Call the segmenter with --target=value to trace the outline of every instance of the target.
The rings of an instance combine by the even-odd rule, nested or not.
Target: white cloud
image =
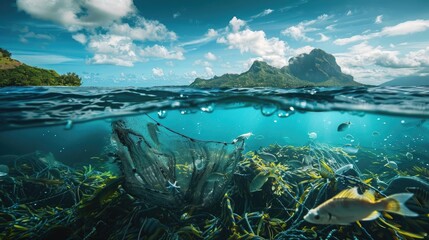
[[[347,38],[341,38],[334,41],[335,44],[340,45],[345,45],[353,42],[360,41],[368,40],[374,38],[388,36],[394,36],[407,35],[420,32],[426,31],[429,27],[429,20],[423,20],[420,19],[416,20],[403,22],[393,26],[384,27],[381,31],[368,34],[357,35]]]
[[[211,67],[205,67],[205,73],[207,77],[213,77],[214,75],[214,73]]]
[[[265,10],[256,15],[255,15],[250,18],[257,18],[269,15],[270,14],[275,11],[271,9],[265,9]]]
[[[246,25],[246,22],[244,20],[238,19],[234,16],[230,21],[229,23],[231,27],[233,32],[237,32],[241,29],[240,28]]]
[[[383,20],[383,15],[378,15],[375,19],[374,23],[377,24],[381,24]]]
[[[23,53],[19,53],[12,55],[18,60],[24,62],[31,65],[55,64],[59,64],[67,62],[79,61],[81,59],[77,59],[66,57],[66,56],[51,54],[44,54],[29,52],[21,52]]]
[[[344,72],[353,75],[357,81],[370,84],[378,84],[395,77],[404,76],[414,74],[425,68],[429,67],[429,47],[416,51],[412,51],[406,54],[402,54],[398,51],[386,50],[380,46],[374,47],[365,42],[349,47],[349,52],[339,54],[335,54],[337,61],[342,68]]]
[[[173,14],[173,18],[175,19],[181,16],[181,13],[179,12],[177,12]]]
[[[237,32],[230,33],[225,37],[218,39],[218,42],[227,44],[229,49],[239,49],[241,53],[249,52],[254,54],[260,57],[265,61],[267,61],[270,65],[274,66],[279,67],[285,66],[287,63],[285,54],[288,49],[286,43],[274,37],[272,38],[267,38],[264,31],[254,31],[247,29]]]
[[[242,53],[246,53],[248,52],[256,55],[256,56],[261,58],[269,64],[276,67],[281,67],[287,65],[286,57],[286,53],[289,49],[285,42],[274,37],[268,39],[264,31],[253,31],[247,28],[239,31],[239,29],[243,27],[242,23],[246,23],[245,22],[235,17],[230,21],[230,25],[236,26],[234,27],[232,32],[228,32],[225,36],[218,38],[217,42],[223,44],[227,44],[229,49],[238,49]]]
[[[317,41],[320,42],[325,42],[329,40],[330,38],[325,35],[322,33],[318,33],[318,34],[320,37],[321,38]]]
[[[309,32],[313,32],[319,29],[311,27],[312,25],[317,24],[326,20],[330,18],[327,14],[323,14],[318,17],[318,18],[313,20],[300,22],[298,25],[292,26],[280,32],[284,35],[289,36],[298,41],[301,40],[309,42],[314,41],[314,39],[307,36],[306,34]]]
[[[162,24],[157,21],[151,20],[147,20],[143,18],[137,17],[135,24],[136,26],[132,27],[127,23],[122,23],[120,24],[116,23],[112,24],[109,28],[110,33],[118,35],[127,36],[134,40],[144,41],[148,40],[149,41],[167,41],[165,40],[173,41],[178,38],[174,32],[170,31]]]
[[[107,25],[126,16],[131,13],[135,12],[135,7],[132,0],[122,0],[112,1],[96,0],[74,1],[52,0],[17,0],[17,5],[18,9],[24,11],[37,19],[49,20],[62,25],[71,31],[79,30],[85,27],[95,27]]]
[[[163,69],[159,68],[152,68],[152,72],[153,76],[157,77],[161,77],[165,75],[164,74]]]
[[[122,36],[104,34],[106,35],[100,35],[92,36],[89,41],[87,47],[88,45],[89,50],[95,53],[93,58],[88,62],[96,64],[112,64],[122,66],[133,66],[133,63],[140,60],[139,59],[135,51],[136,47],[131,40],[131,38]]]
[[[196,60],[195,60],[193,64],[194,65],[198,65],[208,67],[212,66],[210,65],[212,64],[207,61],[204,61],[200,59]]]
[[[53,38],[52,36],[45,34],[40,34],[29,31],[28,31],[23,34],[19,35],[19,38],[22,43],[27,43],[28,41],[28,39],[48,40],[52,40]]]
[[[87,43],[87,38],[85,34],[79,33],[77,34],[72,35],[72,38],[78,42],[84,45],[85,44]]]
[[[193,71],[185,73],[184,76],[185,78],[193,80],[194,79],[198,77],[198,75],[196,71],[194,69]]]
[[[307,54],[311,52],[314,48],[314,47],[306,45],[306,46],[293,50],[293,55],[295,56],[305,53]]]
[[[352,15],[352,11],[351,10],[347,10],[349,11],[345,14],[348,16]]]
[[[336,29],[334,28],[336,24],[330,24],[332,25],[328,25],[328,26],[324,28],[327,30],[332,31]]]
[[[183,53],[181,49],[178,49],[174,51],[169,51],[166,47],[162,46],[156,44],[156,45],[149,47],[147,47],[141,50],[140,53],[142,57],[151,57],[167,59],[172,59],[183,60],[185,59]]]
[[[183,46],[195,45],[205,43],[210,41],[214,39],[218,36],[218,32],[216,30],[212,29],[208,29],[208,32],[202,38],[190,41],[181,44],[179,45],[185,47]]]
[[[207,33],[206,32],[205,37],[212,38],[214,38],[218,36],[218,32],[214,29],[209,29]]]
[[[132,0],[119,0],[113,1],[95,0],[17,0],[18,9],[23,11],[29,14],[33,17],[51,21],[62,26],[72,33],[72,38],[85,46],[94,55],[86,62],[96,64],[110,64],[122,66],[133,66],[135,62],[142,61],[142,57],[146,58],[151,57],[182,60],[184,57],[183,50],[178,48],[172,50],[168,50],[164,47],[157,44],[151,47],[142,48],[145,41],[158,42],[163,42],[168,41],[173,42],[178,39],[176,33],[168,30],[166,26],[155,20],[149,20],[139,16]],[[26,38],[22,37],[22,41],[26,41]],[[139,52],[142,56],[137,55]]]
[[[207,60],[212,61],[218,60],[217,59],[217,58],[213,53],[209,52],[204,55],[204,56]]]

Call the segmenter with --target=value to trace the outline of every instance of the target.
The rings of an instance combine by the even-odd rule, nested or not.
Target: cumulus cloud
[[[335,45],[344,45],[359,41],[363,41],[375,38],[389,36],[394,36],[407,35],[420,32],[426,31],[429,27],[429,20],[425,20],[417,19],[419,20],[406,21],[393,26],[384,27],[381,31],[376,32],[368,34],[355,35],[351,37],[347,38],[341,38],[334,41]]]
[[[335,55],[339,64],[345,72],[354,76],[360,82],[371,84],[378,84],[391,78],[413,74],[429,66],[429,47],[416,51],[412,51],[406,54],[402,54],[398,51],[390,50],[386,50],[380,46],[374,47],[365,42],[349,47],[349,52]]]
[[[217,58],[213,53],[209,52],[204,55],[204,56],[207,60],[212,61],[218,60],[217,59]]]
[[[214,38],[218,36],[218,32],[214,29],[209,29],[207,33],[206,32],[205,37],[212,38]]]
[[[383,15],[378,15],[375,19],[374,23],[379,24],[381,24],[383,20]]]
[[[273,66],[280,67],[287,65],[286,54],[289,49],[285,42],[274,37],[268,39],[264,31],[253,31],[247,28],[243,30],[238,30],[245,25],[242,25],[243,21],[234,17],[230,22],[230,26],[236,26],[232,28],[232,32],[228,32],[225,36],[218,38],[217,42],[219,43],[228,45],[228,49],[238,49],[242,53],[246,53],[248,52],[254,54],[259,57]]]
[[[61,25],[72,31],[76,31],[86,27],[97,27],[112,23],[114,21],[126,16],[131,13],[135,12],[135,7],[132,0],[123,0],[111,1],[97,0],[75,1],[51,0],[17,0],[17,5],[18,9],[24,11],[34,17],[39,19],[52,21]]]
[[[184,55],[183,50],[176,48],[172,50],[158,44],[151,46],[146,46],[145,42],[173,42],[178,39],[175,32],[171,31],[164,25],[158,21],[146,19],[138,15],[132,0],[118,0],[114,1],[94,0],[17,0],[18,9],[27,13],[32,17],[53,22],[62,26],[72,33],[72,38],[85,46],[94,55],[86,62],[94,64],[110,64],[122,66],[133,66],[135,62],[142,61],[152,57],[158,58],[184,60]],[[43,36],[33,35],[34,38]],[[31,36],[27,35],[23,40]]]
[[[163,69],[159,68],[152,68],[152,72],[153,76],[157,77],[161,77],[165,75],[164,74]]]
[[[250,18],[257,18],[266,16],[272,13],[273,12],[275,11],[271,9],[265,9],[265,10],[256,15],[255,15]]]
[[[205,67],[205,75],[208,77],[213,77],[214,75],[214,73],[211,67]]]
[[[313,20],[300,22],[298,25],[292,26],[288,28],[283,30],[281,33],[286,36],[292,37],[294,39],[298,41],[301,40],[309,42],[314,41],[314,39],[307,36],[306,34],[309,32],[313,32],[319,29],[310,26],[317,24],[326,20],[330,18],[327,14],[323,14],[318,17],[318,18]]]
[[[307,54],[311,52],[314,48],[314,47],[307,45],[306,46],[293,50],[293,55],[295,56],[305,53]]]
[[[134,40],[144,41],[148,40],[149,41],[173,41],[177,39],[177,37],[175,33],[167,29],[165,25],[162,24],[157,21],[151,20],[147,20],[141,17],[137,17],[135,22],[135,26],[131,27],[128,23],[116,23],[112,24],[109,28],[109,32],[114,33],[112,34],[127,36]]]
[[[89,50],[95,53],[93,58],[89,60],[89,63],[98,64],[110,64],[122,66],[133,66],[135,62],[139,60],[136,51],[136,47],[131,38],[123,36],[104,34],[106,35],[100,35],[92,36],[89,41],[87,46]]]
[[[237,32],[241,29],[240,28],[246,25],[246,22],[243,20],[239,19],[234,16],[230,21],[229,24],[232,29],[233,32]]]
[[[140,55],[147,58],[152,57],[158,58],[169,59],[183,60],[185,59],[183,53],[181,49],[174,50],[172,51],[167,49],[166,47],[162,46],[156,44],[156,45],[142,49],[140,52]]]

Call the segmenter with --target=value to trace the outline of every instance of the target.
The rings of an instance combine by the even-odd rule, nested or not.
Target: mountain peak
[[[308,54],[302,54],[289,60],[289,65],[282,68],[273,67],[262,61],[254,61],[249,70],[240,74],[226,74],[209,80],[197,79],[189,86],[196,87],[280,87],[284,88],[318,86],[355,86],[362,85],[352,80],[352,76],[342,73],[340,68],[336,62],[335,57],[327,53],[320,49],[314,49]]]
[[[341,81],[346,82],[352,81],[353,77],[349,75],[342,73],[340,66],[337,63],[334,56],[320,49],[314,49],[308,54],[304,53],[290,59],[289,62],[289,68],[292,74],[300,78],[301,79],[313,82],[323,82],[328,80],[334,77]]]
[[[251,66],[249,70],[249,72],[256,73],[260,72],[261,71],[266,69],[270,69],[273,68],[273,67],[269,65],[265,62],[257,60],[255,60]]]

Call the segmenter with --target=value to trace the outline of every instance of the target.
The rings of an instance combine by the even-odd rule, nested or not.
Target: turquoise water
[[[1,237],[13,239],[32,237],[46,239],[50,236],[65,236],[71,239],[123,237],[127,239],[136,239],[143,236],[167,239],[197,239],[204,238],[225,239],[232,236],[289,239],[312,239],[312,234],[316,234],[316,239],[341,239],[345,237],[361,239],[387,239],[425,236],[428,209],[429,179],[429,88],[419,87],[362,88],[262,89],[197,90],[183,88],[110,89],[106,88],[0,88],[0,165],[8,165],[9,173],[1,178],[3,195],[0,228],[4,233]],[[396,229],[377,220],[364,223],[363,228],[354,223],[346,227],[350,231],[344,231],[337,225],[314,225],[304,221],[303,216],[307,212],[343,189],[359,185],[363,190],[371,187],[387,195],[389,188],[376,183],[376,177],[388,184],[402,177],[417,177],[422,184],[419,188],[420,201],[410,200],[419,216]],[[140,182],[134,179],[131,170],[139,172],[139,163],[149,160],[160,161],[155,155],[133,152],[132,146],[142,144],[142,139],[150,147],[144,151],[153,151],[175,157],[174,178],[182,188],[173,189],[165,176],[166,185],[144,187],[158,193],[176,203],[182,208],[173,209],[150,199],[150,195],[137,193],[135,184],[148,185],[147,179]],[[184,182],[192,189],[191,176],[196,167],[191,151],[214,154],[223,146],[228,157],[234,164],[219,167],[213,174],[198,178],[223,187],[213,194],[214,201],[196,206],[197,200],[177,199],[177,195],[186,189]],[[334,176],[303,182],[309,168],[323,177],[320,161],[332,160],[331,168],[335,170],[348,163],[353,164],[361,183],[349,183],[337,188],[322,184],[339,181],[342,176]],[[262,159],[263,167],[253,168],[242,164],[262,151],[276,155],[274,163],[287,166],[288,170],[279,170],[282,181],[273,176],[257,191],[249,191],[258,172],[269,171],[270,161]],[[125,176],[125,180],[114,187],[115,195],[108,195],[109,203],[98,201],[96,206],[82,212],[81,204],[109,186],[108,179]],[[67,209],[70,218],[54,225],[52,218],[63,219],[58,215],[40,215],[39,220],[27,220],[22,205],[27,205],[35,215],[43,207]],[[299,200],[311,181],[322,196],[303,202]],[[41,191],[31,197],[27,185],[16,185],[14,190],[8,185],[12,180],[24,182],[35,178],[30,184],[36,184]],[[70,170],[60,170],[62,175],[46,174],[45,168],[36,168],[35,162],[50,158],[46,169],[60,168],[58,164]],[[107,222],[104,208],[118,210],[118,221],[107,229],[101,222]],[[96,170],[87,172],[85,179],[72,175],[90,165]],[[271,193],[278,182],[283,182],[292,188],[283,187],[278,195]],[[398,224],[404,217],[393,214],[393,219],[383,216],[391,224]],[[234,139],[244,133],[253,133],[248,139],[234,143]],[[270,222],[255,213],[266,213],[280,223]],[[240,221],[246,213],[256,217],[245,224]],[[281,149],[300,149],[293,155],[284,155]],[[129,140],[121,140],[121,131],[133,130],[139,134],[123,133]],[[83,182],[94,187],[84,190],[75,190]],[[337,131],[339,124],[351,122],[344,131]],[[388,161],[394,161],[398,168],[393,169],[385,166]],[[232,201],[235,208],[228,215],[225,210]],[[121,120],[127,127],[111,128]],[[417,185],[412,182],[404,185],[401,191]],[[305,156],[311,156],[312,162],[303,164]],[[218,228],[212,229],[202,222],[208,221]],[[205,198],[211,194],[209,190],[201,189]],[[45,227],[38,226],[42,220],[51,224]],[[158,126],[151,134],[149,124]],[[178,168],[193,164],[187,171]],[[127,153],[133,163],[127,166]],[[265,230],[256,230],[264,222]],[[46,180],[61,180],[61,184]],[[60,200],[55,194],[65,194]],[[289,177],[297,173],[301,177]],[[240,181],[247,182],[246,188]],[[129,221],[123,221],[125,215]]]

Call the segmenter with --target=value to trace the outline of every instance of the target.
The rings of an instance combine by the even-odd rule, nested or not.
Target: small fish
[[[340,123],[342,124],[338,125],[337,130],[339,132],[344,131],[350,126],[351,122],[349,120],[348,122]]]
[[[335,174],[338,175],[343,175],[343,174],[351,169],[353,169],[354,165],[353,167],[353,164],[347,164],[335,170]]]
[[[308,135],[309,139],[314,140],[317,138],[317,133],[315,132],[312,132],[308,133]]]
[[[376,180],[377,186],[382,189],[384,189],[388,188],[389,185],[385,182],[381,180],[377,177]]]
[[[276,156],[270,153],[262,151],[258,151],[257,153],[259,156],[260,157],[264,160],[268,162],[277,162],[277,160]]]
[[[341,148],[343,149],[342,150],[347,153],[350,154],[354,154],[358,153],[359,149],[352,146],[345,146]]]
[[[0,167],[0,177],[7,176],[9,172],[9,167],[7,165],[1,164]]]
[[[413,158],[413,154],[409,152],[407,152],[405,156],[408,158],[406,159],[412,160]]]
[[[398,169],[398,166],[396,162],[392,161],[388,161],[384,166],[388,168],[390,168],[396,170]]]
[[[153,123],[148,123],[147,126],[147,128],[149,135],[154,143],[157,145],[161,144],[160,143],[158,137],[158,131],[159,133],[158,125]]]
[[[252,182],[250,184],[249,189],[250,187],[250,192],[253,192],[260,191],[262,187],[271,175],[268,171],[268,173],[264,172],[261,172],[253,178]]]
[[[376,201],[372,190],[367,191],[361,196],[357,191],[357,187],[353,188],[344,190],[332,198],[326,201],[317,207],[310,210],[304,217],[305,221],[315,224],[325,224],[348,225],[357,221],[369,221],[377,219],[380,215],[379,211],[391,212],[405,216],[416,217],[418,214],[408,209],[404,203],[413,196],[413,193],[401,193],[388,196]]]
[[[251,132],[250,132],[248,133],[247,133],[240,135],[233,140],[232,143],[234,144],[238,142],[239,141],[243,141],[249,138],[253,135],[255,135]]]

